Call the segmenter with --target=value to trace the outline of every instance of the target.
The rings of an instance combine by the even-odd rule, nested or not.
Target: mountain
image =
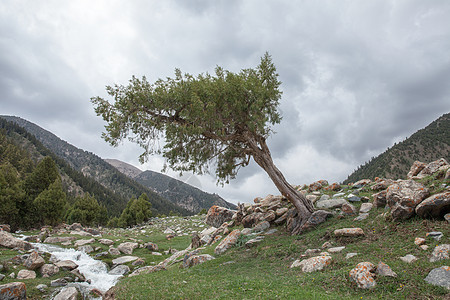
[[[137,168],[124,162],[117,160],[106,159],[106,161],[116,167],[120,171],[145,186],[151,189],[165,198],[182,207],[191,212],[197,213],[203,209],[209,209],[212,205],[216,205],[232,209],[236,209],[235,205],[226,201],[218,195],[207,193],[199,189],[184,182],[163,174],[149,170],[143,172]]]
[[[97,185],[98,192],[95,196],[99,202],[105,205],[111,215],[119,215],[126,205],[129,199],[133,197],[139,197],[141,194],[146,193],[151,203],[154,214],[163,214],[178,213],[184,215],[190,215],[189,211],[175,204],[135,181],[124,175],[111,165],[96,155],[92,153],[82,150],[62,140],[52,133],[28,121],[18,117],[10,116],[0,116],[5,120],[16,124],[25,130],[27,134],[23,133],[25,137],[20,143],[24,145],[29,145],[25,148],[36,148],[35,143],[39,144],[43,148],[41,156],[50,155],[55,160],[60,169],[67,169],[69,173],[74,173],[77,180],[67,179],[71,175],[62,175],[69,181],[86,181],[87,177],[95,180],[84,184],[85,188],[81,188],[78,184],[78,189],[85,190],[86,187]],[[100,186],[104,188],[100,192]]]
[[[447,161],[450,161],[450,112],[442,116],[424,128],[419,130],[408,138],[388,149],[383,153],[361,166],[349,176],[343,183],[355,182],[361,179],[373,179],[376,177],[381,177],[393,179],[401,178],[405,178],[410,168],[414,161],[430,162],[444,157]]]

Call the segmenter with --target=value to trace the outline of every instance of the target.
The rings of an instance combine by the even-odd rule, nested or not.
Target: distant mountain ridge
[[[358,167],[343,183],[355,182],[361,179],[373,179],[376,177],[381,177],[393,179],[405,178],[410,168],[414,161],[429,162],[442,158],[450,162],[450,113],[446,113],[424,128],[419,130],[408,138],[388,149],[383,153],[373,158],[368,162]]]
[[[96,155],[92,153],[82,150],[62,140],[52,133],[31,122],[15,116],[0,116],[1,118],[14,123],[23,128],[32,135],[45,147],[59,158],[63,159],[66,162],[74,169],[81,172],[86,177],[92,178],[121,199],[112,203],[107,203],[108,210],[117,216],[125,207],[128,201],[133,197],[138,197],[145,192],[148,196],[152,204],[152,208],[155,214],[161,214],[178,213],[182,215],[188,215],[192,213],[177,205],[121,173],[115,168]]]
[[[116,159],[104,159],[115,167],[120,171],[141,184],[151,189],[170,201],[192,212],[198,212],[203,209],[209,209],[211,206],[216,205],[232,209],[236,209],[236,205],[228,202],[216,194],[211,194],[203,191],[182,181],[160,173],[149,170],[143,171],[131,165]]]

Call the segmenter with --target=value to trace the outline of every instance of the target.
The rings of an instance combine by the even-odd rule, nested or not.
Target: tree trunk
[[[260,142],[261,148],[258,147],[258,152],[253,154],[253,158],[258,165],[264,169],[276,186],[283,196],[289,200],[295,207],[297,211],[299,220],[298,225],[293,229],[292,234],[297,234],[300,228],[308,219],[314,211],[313,205],[303,194],[299,192],[295,189],[288,183],[283,175],[279,169],[274,164],[269,150],[265,142],[265,141]]]

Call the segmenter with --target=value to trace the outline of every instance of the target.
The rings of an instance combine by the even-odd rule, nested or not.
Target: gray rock
[[[441,260],[448,259],[450,258],[449,254],[450,250],[450,244],[443,244],[435,247],[432,253],[430,258],[430,262],[435,262]]]
[[[48,286],[44,284],[40,284],[36,286],[36,290],[37,289],[41,292],[43,293],[46,292],[47,288],[48,290]]]
[[[0,281],[4,281],[3,280],[6,276],[4,274],[0,274]]]
[[[254,232],[261,232],[267,230],[269,227],[270,229],[270,223],[268,221],[265,221],[258,223],[253,229]]]
[[[219,255],[223,253],[236,244],[237,241],[241,233],[240,234],[240,230],[236,229],[237,230],[233,230],[228,236],[223,239],[215,249],[214,252],[215,254]]]
[[[397,277],[397,274],[386,264],[380,261],[378,265],[377,264],[376,272],[378,275],[392,277]]]
[[[246,242],[245,245],[248,248],[250,248],[256,245],[262,241],[264,240],[264,236],[259,236]]]
[[[4,231],[0,231],[0,246],[2,246],[6,248],[14,249],[15,248],[19,248],[24,250],[27,251],[33,248],[33,247],[30,243],[16,238],[12,236],[10,232]]]
[[[350,271],[349,276],[351,281],[357,284],[358,287],[364,289],[368,289],[375,288],[376,286],[376,282],[374,278],[375,274],[375,267],[372,263],[368,262],[360,262],[355,268]]]
[[[422,178],[427,176],[432,175],[438,171],[439,171],[440,167],[447,165],[449,165],[449,163],[443,158],[439,159],[430,163],[424,168],[423,168],[417,176],[417,177]]]
[[[324,200],[320,200],[315,203],[315,204],[317,208],[326,209],[340,208],[343,204],[347,203],[347,201],[345,199],[341,198],[334,198],[332,199]]]
[[[92,246],[90,245],[84,245],[86,246],[82,246],[78,247],[78,250],[84,252],[88,254],[92,252],[94,252],[94,250]]]
[[[214,227],[219,227],[225,222],[231,221],[235,211],[222,207],[221,207],[214,205],[208,211],[205,222],[207,224]]]
[[[109,271],[108,274],[113,275],[124,275],[130,272],[130,268],[128,266],[124,265],[118,265]]]
[[[290,268],[300,267],[302,271],[308,273],[322,270],[322,269],[331,264],[332,260],[332,257],[327,255],[322,255],[324,256],[318,256],[314,257],[301,261],[298,260],[294,261]]]
[[[339,247],[333,247],[326,250],[330,253],[337,253],[343,251],[345,248],[345,246],[341,246]]]
[[[349,259],[358,255],[358,253],[347,253],[346,257],[344,258]]]
[[[413,255],[409,254],[405,255],[404,257],[400,257],[400,259],[404,262],[408,263],[412,263],[418,260],[418,258]]]
[[[58,273],[60,268],[55,265],[51,264],[45,264],[40,268],[40,272],[43,278],[44,277],[50,277]]]
[[[360,213],[355,219],[354,217],[354,221],[361,221],[366,219],[369,215],[369,213]]]
[[[33,251],[25,261],[24,264],[25,267],[30,270],[34,270],[38,268],[39,268],[45,264],[45,260],[39,255],[37,251]]]
[[[444,215],[450,211],[450,192],[445,192],[443,193],[436,194],[427,198],[417,205],[415,209],[416,214],[422,217],[442,218]]]
[[[0,285],[1,297],[2,300],[25,300],[27,299],[26,292],[26,287],[24,283],[22,282],[14,282],[6,284]]]
[[[59,279],[52,280],[50,284],[51,287],[56,287],[65,286],[69,283],[68,282],[65,278],[57,278]]]
[[[65,287],[55,296],[54,300],[76,300],[78,295],[78,290],[74,287]]]
[[[113,243],[115,242],[109,239],[100,239],[99,242],[100,243],[104,245],[108,245],[107,246],[115,244]]]
[[[140,257],[134,256],[123,256],[112,260],[112,263],[116,265],[121,264],[123,264],[137,260]]]
[[[74,246],[77,247],[82,246],[96,242],[95,241],[95,239],[93,238],[90,239],[78,240],[74,242]]]
[[[351,202],[360,202],[361,200],[361,198],[353,194],[350,194],[347,196],[347,200]]]
[[[122,253],[116,248],[112,247],[108,249],[109,254],[114,255],[119,255]]]
[[[362,203],[360,208],[359,213],[367,213],[372,209],[373,205],[372,203]]]
[[[448,289],[450,289],[450,267],[448,266],[441,266],[443,267],[436,268],[430,271],[430,272],[424,280],[429,283],[433,285],[444,287]]]
[[[55,265],[60,268],[66,269],[67,270],[72,270],[77,268],[79,266],[76,263],[70,260],[64,260],[62,261],[56,262]]]
[[[428,237],[430,237],[436,240],[437,241],[438,241],[443,237],[443,233],[442,232],[434,231],[432,232],[427,232],[426,235]]]
[[[201,255],[193,255],[186,259],[187,260],[183,262],[183,267],[185,268],[189,268],[199,264],[201,264],[207,261],[209,261],[215,259],[214,257],[208,254],[203,254]]]
[[[415,209],[418,204],[429,195],[429,191],[424,185],[413,180],[401,180],[389,187],[386,194],[387,204],[391,210],[391,214],[394,220],[403,220],[407,219],[411,217],[415,214]]]
[[[17,279],[32,279],[36,278],[36,274],[35,272],[31,270],[27,270],[23,269],[24,270],[20,270],[17,275]]]
[[[121,243],[117,248],[119,251],[125,254],[132,254],[133,250],[139,247],[139,245],[138,243],[130,242],[124,242],[126,243]]]

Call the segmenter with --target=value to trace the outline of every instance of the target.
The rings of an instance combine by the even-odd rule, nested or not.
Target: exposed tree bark
[[[292,230],[291,234],[298,234],[302,225],[307,221],[314,211],[313,205],[306,197],[291,186],[287,181],[282,173],[274,164],[269,149],[264,139],[262,138],[256,143],[250,139],[249,144],[254,151],[252,155],[255,161],[260,167],[264,169],[277,188],[285,198],[286,198],[293,204],[297,211],[298,217],[298,225]]]

